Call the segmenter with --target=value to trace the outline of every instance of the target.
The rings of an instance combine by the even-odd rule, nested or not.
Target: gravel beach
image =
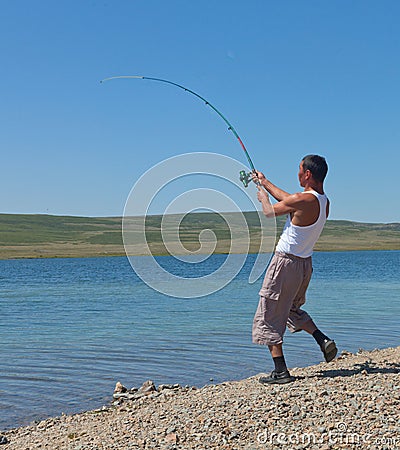
[[[66,449],[70,450],[99,449],[214,449],[239,450],[285,448],[290,449],[400,449],[400,347],[367,352],[360,350],[356,355],[345,351],[333,362],[305,368],[292,368],[290,373],[296,377],[296,382],[284,385],[264,386],[257,380],[261,374],[244,380],[206,386],[200,389],[175,385],[155,386],[148,381],[140,388],[126,389],[118,383],[113,397],[110,392],[110,404],[98,410],[44,420],[38,423],[0,433],[0,449]]]

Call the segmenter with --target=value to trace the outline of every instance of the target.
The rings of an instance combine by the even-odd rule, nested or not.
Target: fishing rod
[[[252,173],[256,175],[256,170],[254,165],[248,152],[243,142],[237,132],[233,126],[221,112],[203,97],[195,92],[179,84],[163,79],[156,78],[143,76],[129,75],[127,76],[115,76],[103,79],[99,82],[102,83],[110,80],[119,79],[140,79],[156,81],[166,83],[177,87],[185,91],[190,93],[205,102],[205,104],[214,110],[224,121],[228,126],[228,130],[232,132],[239,142],[246,156],[250,166],[253,172],[248,173],[244,170],[240,171],[240,180],[246,188],[252,180]]]

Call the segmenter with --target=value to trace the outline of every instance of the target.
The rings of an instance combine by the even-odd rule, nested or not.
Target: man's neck
[[[313,190],[322,195],[324,194],[323,183],[308,182],[304,187],[304,192],[311,190]]]

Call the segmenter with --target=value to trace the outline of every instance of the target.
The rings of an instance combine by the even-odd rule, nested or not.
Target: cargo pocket
[[[266,272],[262,287],[259,293],[261,296],[277,301],[279,298],[284,280],[283,281],[282,270],[286,263],[286,260],[283,258],[275,256],[271,262]]]

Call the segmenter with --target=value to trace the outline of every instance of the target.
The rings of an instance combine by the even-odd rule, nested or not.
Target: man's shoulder
[[[293,194],[290,194],[287,198],[288,201],[292,203],[309,203],[314,201],[317,200],[316,196],[311,193],[312,192],[303,191],[302,192],[298,192]]]

